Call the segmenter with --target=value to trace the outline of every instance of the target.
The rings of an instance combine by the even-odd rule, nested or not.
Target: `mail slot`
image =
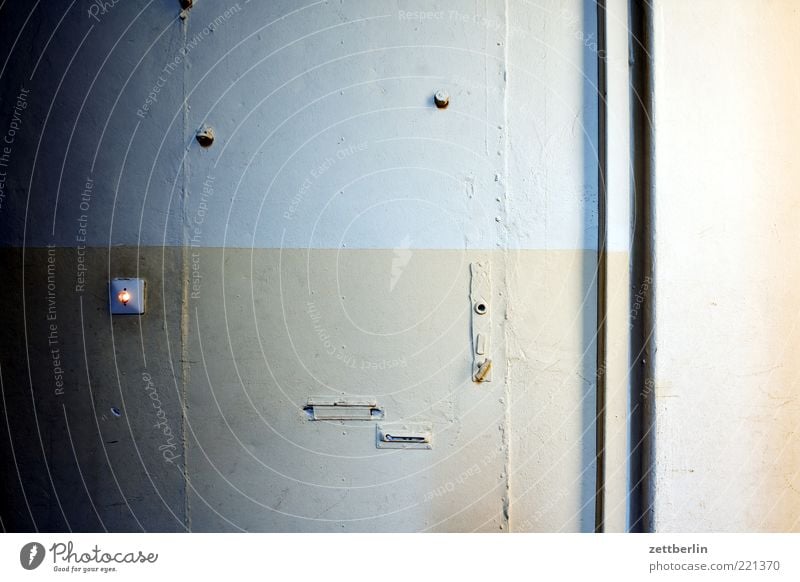
[[[423,449],[427,450],[432,449],[432,426],[425,424],[414,424],[394,423],[392,424],[384,424],[376,426],[376,447],[379,449]]]
[[[378,406],[376,399],[372,398],[362,399],[351,399],[339,397],[309,397],[303,409],[308,416],[309,420],[360,420],[365,421],[378,420],[384,418],[384,410]]]

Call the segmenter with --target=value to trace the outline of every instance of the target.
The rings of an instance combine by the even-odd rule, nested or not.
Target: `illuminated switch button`
[[[144,314],[145,298],[145,283],[143,279],[131,278],[116,278],[111,280],[109,287],[109,305],[111,314],[132,315]]]

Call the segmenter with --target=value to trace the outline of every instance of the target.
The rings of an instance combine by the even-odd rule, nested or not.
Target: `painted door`
[[[9,492],[19,529],[255,531],[589,531],[594,526],[597,189],[596,7],[593,2],[463,2],[241,0],[197,3],[180,17],[177,2],[121,3],[79,11],[44,11],[31,21],[22,9],[3,8],[19,33],[5,74],[27,82],[26,132],[18,137],[0,220],[8,277],[0,283],[3,298],[25,306],[7,316],[2,367],[11,446],[20,480]],[[147,283],[147,309],[141,318],[108,317],[106,284],[114,276],[142,277]],[[2,103],[15,103],[17,87],[7,83]],[[197,131],[213,131],[213,143],[198,144]]]

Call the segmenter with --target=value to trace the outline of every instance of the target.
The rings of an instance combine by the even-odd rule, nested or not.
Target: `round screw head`
[[[446,90],[441,89],[435,92],[434,100],[436,107],[442,109],[446,108],[449,104],[450,97]]]

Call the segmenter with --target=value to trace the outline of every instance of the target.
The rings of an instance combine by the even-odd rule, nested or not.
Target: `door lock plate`
[[[470,264],[471,273],[470,300],[472,305],[471,314],[472,346],[472,380],[477,383],[492,382],[491,336],[492,325],[491,314],[491,301],[492,295],[490,262],[486,261],[480,261]]]

